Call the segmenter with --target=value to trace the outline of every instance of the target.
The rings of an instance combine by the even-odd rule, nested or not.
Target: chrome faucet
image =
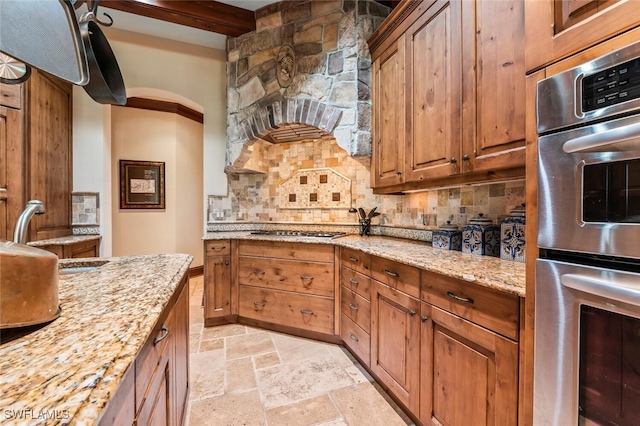
[[[27,236],[27,230],[29,223],[31,219],[34,215],[40,215],[45,213],[45,209],[44,205],[41,201],[37,200],[29,200],[24,210],[20,215],[17,220],[14,232],[14,237],[13,242],[21,244],[26,244]]]

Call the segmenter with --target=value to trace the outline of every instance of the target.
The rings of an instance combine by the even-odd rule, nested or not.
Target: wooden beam
[[[256,30],[255,14],[253,11],[229,5],[212,0],[102,0],[99,5],[109,8],[147,17],[234,37]]]
[[[194,121],[199,123],[203,123],[203,114],[178,103],[135,97],[131,97],[127,99],[126,107],[173,113]]]

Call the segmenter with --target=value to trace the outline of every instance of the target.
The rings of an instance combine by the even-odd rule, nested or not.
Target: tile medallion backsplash
[[[209,195],[208,200],[208,223],[215,224],[244,222],[318,224],[357,224],[357,214],[348,212],[350,207],[362,207],[367,211],[375,206],[382,215],[372,221],[374,234],[376,225],[382,225],[386,228],[434,229],[448,221],[462,226],[481,213],[496,223],[525,201],[525,180],[442,189],[402,195],[374,195],[370,185],[370,157],[350,157],[331,137],[309,141],[277,144],[265,147],[265,158],[268,162],[268,172],[264,174],[228,174],[228,194],[224,196]]]
[[[99,193],[95,192],[72,192],[72,226],[74,235],[87,235],[100,234],[99,220],[100,214]]]

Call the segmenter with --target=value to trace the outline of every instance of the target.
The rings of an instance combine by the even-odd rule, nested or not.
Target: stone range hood
[[[267,6],[256,11],[257,31],[227,40],[227,129],[226,172],[231,173],[266,173],[271,165],[264,155],[270,144],[330,138],[335,138],[339,146],[352,156],[369,156],[371,152],[371,99],[370,95],[371,61],[366,41],[391,10],[373,0],[314,0],[310,1],[285,1]]]

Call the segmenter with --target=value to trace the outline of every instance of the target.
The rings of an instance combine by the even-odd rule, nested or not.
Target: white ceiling
[[[114,20],[113,28],[135,32],[192,44],[224,50],[225,44],[226,36],[219,34],[145,17],[103,7],[98,8],[98,17],[102,20],[107,20],[101,15],[104,12],[108,13]],[[273,0],[217,0],[217,1],[250,10],[255,10],[267,5],[276,2]]]

